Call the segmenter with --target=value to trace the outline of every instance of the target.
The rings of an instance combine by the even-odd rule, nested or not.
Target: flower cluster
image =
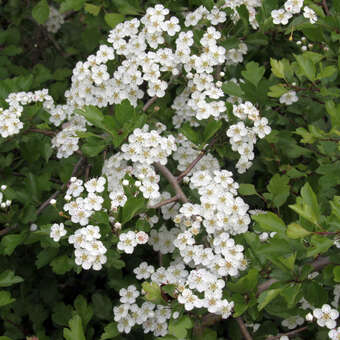
[[[53,6],[49,6],[49,15],[48,19],[45,24],[48,31],[52,33],[57,33],[60,28],[64,22],[65,15],[61,13],[55,8]]]
[[[37,102],[41,102],[48,101],[52,100],[52,97],[48,95],[48,89],[44,89],[33,92],[22,92],[12,93],[5,99],[9,107],[6,109],[0,108],[0,133],[1,137],[6,138],[15,134],[19,133],[22,128],[23,128],[23,124],[20,120],[24,107],[22,106]]]
[[[242,121],[230,126],[226,133],[230,140],[231,146],[233,151],[237,151],[241,156],[236,166],[239,173],[244,173],[252,164],[251,162],[254,158],[254,146],[256,142],[256,134],[261,139],[268,135],[271,131],[267,118],[260,118],[259,112],[253,104],[247,101],[238,105],[233,105],[233,114]],[[245,126],[246,120],[254,123],[252,128]]]
[[[125,233],[121,233],[119,236],[119,241],[117,245],[118,249],[123,251],[128,254],[132,254],[134,250],[135,247],[139,244],[144,244],[148,242],[149,238],[148,234],[143,231],[136,232],[132,231],[129,231]]]
[[[99,240],[101,236],[99,227],[91,225],[89,219],[96,211],[102,210],[104,199],[102,195],[105,189],[106,179],[102,177],[91,179],[84,183],[81,179],[77,179],[76,177],[72,177],[64,198],[68,202],[63,205],[63,210],[70,215],[71,222],[75,224],[79,224],[84,227],[78,229],[68,238],[68,242],[74,246],[75,250],[75,263],[86,270],[92,268],[99,271],[107,260],[105,254],[107,250],[103,243]],[[64,229],[64,223],[52,224],[50,232],[50,237],[57,242],[68,232]],[[65,216],[63,212],[61,216]],[[85,192],[87,192],[85,197]]]
[[[283,8],[281,8],[277,10],[273,10],[271,13],[272,19],[273,17],[273,22],[274,24],[278,24],[287,25],[289,20],[293,17],[294,14],[299,14],[303,8],[303,16],[309,20],[311,24],[314,24],[317,20],[316,12],[307,6],[303,7],[304,2],[304,0],[287,0],[284,4]]]
[[[167,322],[171,317],[171,310],[169,307],[155,304],[150,302],[143,302],[140,307],[136,302],[136,298],[140,297],[140,293],[134,285],[130,285],[127,289],[122,288],[119,292],[121,305],[114,307],[113,311],[114,313],[114,319],[117,323],[118,331],[124,333],[129,333],[134,325],[142,325],[145,334],[151,332],[156,336],[165,336],[168,332],[168,326]]]
[[[107,260],[105,254],[107,250],[103,243],[99,240],[101,236],[100,232],[100,228],[97,226],[88,225],[83,228],[77,229],[73,235],[69,236],[68,242],[74,246],[75,250],[75,263],[80,266],[84,269],[87,270],[91,268],[95,270],[100,270],[102,266]]]
[[[89,219],[94,212],[102,210],[102,205],[104,201],[101,195],[97,195],[104,191],[106,181],[104,177],[95,178],[88,181],[84,184],[81,179],[77,179],[74,177],[69,181],[71,182],[65,196],[65,200],[70,201],[64,205],[64,211],[68,213],[71,217],[71,222],[85,226],[89,223]],[[86,187],[87,197],[81,197],[81,195],[84,191]],[[73,196],[74,200],[71,200]]]
[[[167,159],[173,151],[176,151],[177,147],[175,142],[175,138],[171,135],[167,137],[162,137],[156,130],[148,131],[148,127],[146,124],[143,129],[135,129],[128,139],[129,144],[123,144],[121,148],[125,160],[130,160],[135,163],[137,162],[150,165],[153,163],[157,162],[164,165],[167,163]]]
[[[7,186],[5,185],[1,185],[0,190],[1,190],[0,193],[0,207],[3,208],[3,209],[8,207],[11,206],[12,202],[11,200],[6,200],[5,202],[4,197],[4,193],[3,193],[7,188]]]

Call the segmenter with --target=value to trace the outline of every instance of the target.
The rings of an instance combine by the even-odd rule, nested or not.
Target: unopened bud
[[[30,227],[30,231],[33,232],[37,230],[37,225],[35,224],[31,224]]]
[[[121,230],[121,223],[117,222],[114,224],[114,228],[117,230]]]
[[[310,321],[309,322],[313,321],[313,315],[310,313],[308,313],[305,317],[306,321]]]
[[[5,185],[1,185],[1,190],[3,191],[7,189],[7,186]]]
[[[51,199],[50,202],[51,205],[55,205],[56,204],[56,200],[55,199]]]

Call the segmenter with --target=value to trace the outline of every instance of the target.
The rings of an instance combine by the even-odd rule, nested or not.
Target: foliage
[[[283,6],[284,0],[263,0],[256,10],[257,29],[251,25],[251,14],[245,5],[237,7],[238,21],[234,23],[231,17],[233,9],[224,8],[228,20],[215,27],[222,33],[220,44],[228,51],[236,51],[243,42],[248,48],[241,61],[215,66],[213,75],[224,93],[225,118],[189,119],[179,123],[172,119],[177,113],[172,104],[187,84],[184,74],[190,73],[183,68],[176,76],[167,71],[161,81],[169,82],[165,95],[151,98],[146,94],[133,105],[128,99],[105,107],[91,105],[75,108],[75,112],[87,121],[87,127],[73,138],[79,138],[79,150],[64,158],[57,156],[51,141],[68,123],[67,119],[59,126],[52,125],[47,107],[38,101],[26,105],[20,118],[23,126],[17,134],[0,138],[0,185],[7,185],[0,193],[0,203],[8,201],[0,209],[0,289],[1,340],[27,339],[35,335],[39,340],[56,339],[77,340],[88,339],[200,339],[241,339],[246,336],[240,324],[246,324],[252,338],[259,340],[289,332],[281,322],[295,316],[305,317],[307,313],[331,303],[338,308],[336,288],[340,281],[339,249],[340,245],[340,104],[339,75],[340,7],[336,1],[304,0],[316,13],[319,20],[314,24],[298,13],[287,26],[274,24],[270,12]],[[164,219],[160,208],[150,203],[136,187],[132,171],[124,173],[126,204],[112,209],[107,182],[103,191],[103,209],[94,213],[89,224],[99,226],[102,241],[107,250],[107,261],[100,271],[85,270],[75,263],[75,256],[67,238],[75,229],[71,218],[63,210],[64,196],[71,184],[72,176],[86,180],[101,176],[104,162],[120,150],[134,131],[148,124],[152,130],[159,128],[159,122],[165,126],[164,138],[174,135],[178,144],[185,138],[192,143],[193,159],[206,156],[212,155],[222,169],[230,170],[239,186],[238,193],[253,211],[248,231],[233,236],[237,244],[243,245],[248,267],[225,280],[223,298],[235,303],[230,317],[223,323],[215,314],[199,308],[189,312],[176,300],[181,293],[177,285],[137,280],[133,270],[144,260],[155,267],[170,265],[172,254],[153,251],[151,246],[139,246],[131,257],[118,247],[120,233],[129,231],[151,233],[152,229],[159,230],[162,223],[171,229],[172,219]],[[0,107],[9,108],[6,98],[13,92],[47,90],[56,103],[66,104],[65,92],[70,88],[72,73],[77,62],[96,52],[100,45],[106,44],[110,30],[126,20],[143,17],[147,8],[160,2],[179,18],[182,28],[189,13],[201,5],[209,9],[223,5],[224,1],[179,0],[175,1],[95,0],[33,0],[23,6],[19,0],[1,1],[0,18],[3,27],[0,31]],[[171,308],[172,312],[167,335],[160,337],[144,333],[140,327],[136,327],[128,334],[122,333],[112,311],[119,303],[119,291],[131,284],[144,290],[143,300]],[[235,165],[240,158],[226,134],[231,124],[237,124],[233,104],[250,101],[269,122],[271,133],[257,141],[251,167],[242,173]],[[180,171],[174,158],[165,165],[172,175],[167,175],[158,168],[162,190],[169,192],[174,200],[169,204],[184,203],[183,194],[191,203],[200,203],[199,193],[188,185],[186,167]],[[311,322],[298,335],[300,339],[327,339],[328,329]],[[56,243],[51,237],[51,226],[62,222],[71,232]],[[202,27],[193,26],[194,48],[199,51],[199,42],[203,35]],[[123,56],[118,55],[107,65],[112,74],[123,61]],[[293,90],[299,99],[288,105],[281,99]],[[59,17],[51,24],[52,7],[58,8]],[[169,36],[164,46],[174,46],[174,40]],[[61,26],[54,32],[54,23],[59,20]],[[302,298],[312,306],[305,310]],[[151,222],[155,215],[161,222]]]

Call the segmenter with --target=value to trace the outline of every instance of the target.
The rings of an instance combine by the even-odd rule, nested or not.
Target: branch
[[[57,197],[66,187],[69,183],[69,182],[62,184],[61,188],[54,193],[45,201],[40,205],[36,212],[37,216],[41,214],[44,209],[49,205],[51,200]],[[71,176],[72,177],[77,173],[85,157],[81,157],[74,167]],[[19,224],[15,224],[14,226],[3,228],[5,229],[0,230],[0,236],[4,235],[15,229],[18,225]]]
[[[326,14],[328,17],[330,14],[329,10],[326,0],[323,0],[322,3],[322,7],[323,7]]]
[[[190,172],[194,167],[203,157],[207,152],[210,147],[216,142],[217,138],[217,136],[215,136],[207,146],[196,158],[187,168],[187,169],[182,172],[177,178],[177,182],[180,183],[186,175],[190,173]]]
[[[316,272],[320,270],[326,266],[331,263],[330,258],[328,257],[320,257],[312,263],[310,264]],[[259,295],[264,291],[268,289],[271,285],[277,282],[279,282],[279,280],[273,278],[266,281],[258,286],[257,295]]]
[[[25,133],[32,132],[34,132],[42,134],[48,136],[55,136],[56,134],[56,132],[49,130],[44,130],[35,128],[31,128],[27,130],[26,129]]]
[[[144,111],[142,112],[146,112],[148,109],[158,98],[157,96],[153,96],[155,97],[150,98],[144,106],[142,110]]]
[[[51,200],[56,198],[66,187],[69,183],[69,181],[65,183],[64,183],[59,190],[58,190],[53,194],[44,202],[43,202],[37,210],[37,216],[49,205]],[[84,159],[85,158],[81,157],[76,164],[73,169],[71,176],[72,177],[77,173],[80,167],[84,160]]]
[[[189,201],[188,200],[177,181],[176,177],[173,176],[173,175],[166,166],[162,165],[159,163],[155,163],[153,164],[157,169],[168,181],[174,189],[176,193],[177,200],[179,200],[183,203],[187,203]]]
[[[265,339],[267,340],[277,340],[281,338],[283,336],[288,336],[286,337],[294,336],[299,333],[302,332],[308,328],[308,326],[304,326],[304,327],[299,328],[289,332],[285,333],[279,333],[278,335],[274,336],[270,336]]]
[[[253,339],[244,323],[242,318],[241,317],[237,317],[239,318],[236,318],[236,320],[240,328],[242,334],[244,338],[244,339],[249,340],[253,340]]]
[[[178,199],[179,199],[177,195],[174,196],[166,200],[160,202],[154,205],[149,207],[151,209],[156,209],[168,204],[170,204],[170,203],[178,201]]]

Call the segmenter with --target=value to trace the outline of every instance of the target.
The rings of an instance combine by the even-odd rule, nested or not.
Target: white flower
[[[282,321],[282,325],[288,328],[289,329],[293,329],[300,325],[302,325],[304,322],[304,318],[301,317],[297,315],[298,316],[292,316],[287,319],[286,319]]]
[[[118,249],[124,251],[125,253],[132,254],[136,245],[137,245],[135,232],[131,231],[126,232],[128,233],[124,233],[120,234],[119,239],[117,246]]]
[[[289,19],[293,16],[292,15],[290,12],[286,12],[284,9],[281,9],[277,10],[273,10],[271,13],[271,15],[273,19],[273,23],[276,24],[280,24],[284,25],[288,24]]]
[[[330,329],[335,328],[336,326],[336,321],[334,321],[338,318],[339,314],[340,313],[336,310],[331,308],[329,304],[324,304],[321,309],[319,308],[314,309],[313,314],[314,316],[317,320],[317,324],[322,327],[326,327]]]
[[[328,335],[331,340],[339,340],[340,338],[340,327],[336,327],[338,328],[333,329],[330,331],[329,331]]]
[[[281,104],[284,104],[289,105],[293,104],[293,103],[298,101],[298,98],[295,91],[289,91],[281,96],[279,100]]]
[[[65,236],[67,232],[64,228],[64,224],[62,223],[58,224],[53,224],[51,227],[50,233],[50,237],[56,242],[58,242],[62,236]]]
[[[147,243],[149,238],[148,234],[143,231],[138,231],[140,232],[136,233],[136,240],[137,244],[143,244]]]
[[[127,287],[127,289],[124,288],[120,289],[119,293],[120,297],[120,302],[124,304],[124,303],[131,304],[135,303],[136,299],[140,294],[136,287],[133,285],[131,285]]]
[[[303,8],[304,12],[303,14],[305,18],[309,19],[311,24],[314,24],[318,19],[315,12],[310,8],[306,6]]]

